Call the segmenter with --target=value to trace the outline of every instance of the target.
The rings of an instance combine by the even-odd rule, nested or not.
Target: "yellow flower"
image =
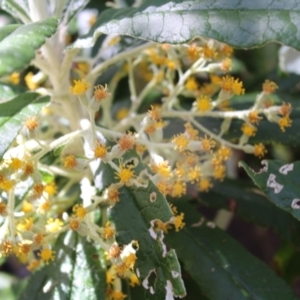
[[[185,135],[184,134],[180,134],[176,136],[175,135],[171,142],[175,144],[175,149],[178,149],[181,153],[188,145],[189,141]]]
[[[285,132],[285,128],[287,127],[291,127],[292,121],[289,117],[288,115],[285,116],[279,119],[278,123],[280,128],[282,132]]]
[[[248,116],[249,122],[253,124],[258,124],[259,122],[262,118],[261,116],[260,118],[258,114],[260,113],[257,111],[251,111]]]
[[[9,76],[9,80],[11,83],[16,85],[19,84],[20,80],[20,73],[14,72]]]
[[[222,90],[231,94],[240,95],[244,94],[245,90],[243,88],[243,83],[241,82],[239,82],[239,80],[227,75],[226,77],[223,77],[222,86]]]
[[[241,131],[242,129],[243,134],[245,134],[245,135],[250,137],[251,136],[255,136],[257,129],[257,128],[253,126],[248,124],[249,123],[244,123],[242,126]]]
[[[206,134],[204,138],[201,138],[201,142],[202,150],[205,151],[210,151],[211,149],[215,147],[216,143],[213,139],[208,137],[207,138]]]
[[[134,171],[131,170],[133,166],[131,165],[127,167],[125,165],[121,165],[120,167],[120,171],[115,173],[120,180],[120,182],[127,185],[128,184],[130,184],[130,180],[134,177]]]
[[[193,77],[189,77],[191,78],[188,78],[185,84],[186,89],[190,91],[194,91],[198,89],[198,84],[195,78]]]
[[[184,213],[179,214],[181,215],[174,216],[172,221],[175,227],[175,231],[177,231],[177,232],[182,229],[185,225],[185,223],[183,221],[184,217]]]
[[[94,154],[95,158],[100,158],[100,159],[104,158],[107,154],[107,149],[105,145],[101,143],[97,143],[97,144],[94,150]]]
[[[70,155],[65,156],[63,159],[63,163],[65,168],[68,169],[74,169],[78,164],[77,160],[75,156],[70,154]]]
[[[19,170],[20,168],[21,170],[22,165],[22,161],[18,158],[17,157],[13,157],[13,159],[12,157],[9,163],[9,168],[10,168],[15,171]]]
[[[104,226],[102,235],[104,239],[109,239],[113,237],[114,237],[115,233],[115,228],[114,230],[113,226],[111,226],[110,222],[106,222],[105,226]]]
[[[214,171],[213,175],[215,179],[222,181],[223,181],[224,177],[225,179],[226,171],[225,173],[226,169],[224,165],[218,165],[214,170]]]
[[[54,261],[55,257],[55,251],[52,251],[52,250],[48,248],[45,248],[39,251],[38,256],[40,256],[42,261],[46,264],[48,264],[50,260]]]
[[[223,161],[226,161],[231,155],[231,149],[227,147],[223,146],[222,147],[218,149],[217,153],[218,157],[221,157],[219,158]]]
[[[82,219],[87,215],[88,211],[81,205],[78,204],[74,206],[73,209],[72,209],[76,216],[77,217],[81,219]]]
[[[46,193],[50,196],[52,196],[56,194],[57,193],[57,189],[56,185],[54,181],[51,181],[53,182],[47,184],[44,189]]]
[[[129,109],[127,108],[122,108],[118,110],[115,115],[115,118],[119,121],[125,118],[128,114],[129,113]]]
[[[199,47],[194,43],[190,45],[187,50],[187,55],[190,60],[193,61],[197,60],[200,56],[200,47]]]
[[[278,88],[278,86],[276,85],[277,84],[269,80],[265,80],[265,82],[263,84],[263,90],[266,94],[270,94],[275,92]]]
[[[212,105],[211,100],[210,98],[204,95],[201,95],[193,104],[193,105],[197,110],[198,111],[203,112],[208,111],[212,109]]]
[[[171,193],[172,197],[180,197],[185,194],[186,194],[186,183],[182,181],[178,181],[180,180],[176,181],[176,182],[172,184],[171,189],[172,187],[172,191]]]
[[[83,79],[84,80],[74,80],[74,86],[70,86],[69,91],[71,94],[79,96],[84,94],[88,89],[90,86],[90,84]]]
[[[56,218],[57,219],[50,218],[50,220],[49,218],[45,227],[48,232],[52,232],[53,233],[58,231],[62,229],[63,223],[60,219]]]
[[[153,164],[152,163],[151,168],[153,172],[158,174],[162,177],[168,178],[172,177],[172,173],[171,168],[168,161],[164,161],[157,164]]]
[[[260,158],[264,157],[267,152],[266,148],[265,147],[262,143],[258,143],[260,144],[255,144],[254,146],[254,150],[253,154],[258,157]]]
[[[279,113],[284,116],[290,115],[292,108],[290,103],[286,104],[284,101],[280,108]]]
[[[30,131],[31,131],[35,130],[38,126],[37,118],[35,117],[29,117],[26,121],[25,119],[24,126]]]
[[[199,181],[201,177],[201,174],[200,167],[198,166],[193,167],[195,168],[189,169],[187,176],[188,176],[188,180],[192,183]]]
[[[197,186],[200,192],[208,192],[210,188],[211,189],[213,185],[210,180],[209,178],[201,178],[201,180],[199,181]]]

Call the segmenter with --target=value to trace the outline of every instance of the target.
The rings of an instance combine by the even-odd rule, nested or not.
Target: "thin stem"
[[[142,51],[156,44],[152,42],[147,43],[143,44],[142,45],[124,52],[120,53],[117,55],[106,61],[105,61],[97,66],[93,69],[91,71],[87,76],[86,79],[89,82],[94,82],[99,75],[107,68],[112,65],[122,60],[132,57],[136,55]]]

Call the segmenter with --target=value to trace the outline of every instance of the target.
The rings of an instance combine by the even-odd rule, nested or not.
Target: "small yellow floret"
[[[30,131],[34,131],[38,126],[37,118],[35,117],[29,117],[26,121],[25,119],[24,126]]]
[[[260,158],[264,157],[267,152],[266,148],[265,147],[262,143],[258,143],[260,144],[255,144],[254,146],[254,150],[253,154],[258,157]]]
[[[68,169],[74,169],[78,164],[77,160],[75,156],[70,154],[70,155],[65,156],[63,159],[63,163],[65,168]]]
[[[266,94],[270,94],[275,92],[278,88],[278,86],[276,85],[277,84],[269,80],[265,80],[265,82],[263,84],[263,90]]]
[[[51,181],[53,182],[47,184],[44,189],[46,193],[50,196],[52,196],[56,194],[57,192],[57,187],[54,181]]]
[[[102,235],[104,239],[109,239],[113,237],[114,237],[115,233],[115,229],[113,227],[110,222],[107,222],[105,225],[104,229],[103,227],[103,231]]]
[[[40,256],[42,261],[46,264],[48,264],[50,260],[54,261],[55,257],[55,251],[52,251],[52,250],[48,248],[45,248],[39,251],[38,256]]]
[[[184,213],[180,213],[182,214],[173,217],[173,220],[172,220],[175,227],[175,231],[177,231],[177,232],[182,229],[185,225],[185,223],[183,221],[184,217]]]
[[[241,131],[242,129],[243,134],[245,134],[245,135],[250,137],[251,136],[255,136],[257,129],[257,128],[253,126],[248,124],[249,123],[244,123],[242,126]]]
[[[263,118],[261,117],[259,117],[259,112],[257,111],[251,111],[248,116],[249,122],[253,124],[258,124],[261,119]]]
[[[120,167],[120,171],[118,172],[116,172],[117,177],[119,178],[121,183],[125,184],[129,184],[130,180],[134,177],[134,171],[131,170],[133,166],[131,165],[127,167],[125,165],[121,165]]]
[[[286,127],[291,127],[292,123],[292,120],[290,119],[288,115],[285,116],[279,119],[278,123],[280,128],[282,132],[285,132]]]
[[[212,109],[212,106],[211,99],[205,95],[202,95],[195,101],[193,105],[197,110],[198,111],[203,112],[208,111]]]
[[[10,168],[15,171],[19,170],[20,168],[21,170],[22,165],[22,161],[18,158],[17,157],[13,157],[13,159],[12,157],[9,163],[9,168]]]
[[[186,149],[186,148],[188,145],[189,141],[185,135],[184,134],[180,134],[176,136],[175,135],[171,142],[175,144],[175,149],[177,149],[181,152]]]
[[[88,211],[81,205],[78,204],[74,206],[73,209],[72,209],[76,216],[77,217],[81,219],[82,219],[87,215]]]
[[[186,89],[190,91],[194,91],[198,89],[198,84],[195,78],[193,77],[189,77],[186,82],[185,85]]]
[[[94,154],[95,158],[100,158],[100,159],[104,158],[107,154],[107,149],[105,145],[101,143],[97,143],[97,144],[94,150]]]
[[[171,193],[172,197],[180,197],[186,194],[186,183],[182,181],[178,181],[180,180],[176,181],[176,182],[172,184],[171,189],[172,187],[172,191]]]
[[[209,178],[201,178],[201,179],[197,186],[200,192],[208,192],[210,188],[211,189],[213,185],[210,180]]]
[[[63,222],[59,219],[55,218],[57,219],[50,218],[50,220],[49,218],[45,227],[47,231],[53,233],[58,231],[62,229],[63,225]]]
[[[207,152],[212,150],[216,145],[216,143],[212,138],[208,137],[207,138],[206,134],[204,138],[201,138],[201,143],[202,149],[203,151],[207,151]]]
[[[74,86],[71,86],[69,89],[69,91],[71,94],[79,96],[84,94],[88,89],[90,86],[90,84],[83,79],[84,80],[74,80]]]
[[[237,95],[241,95],[244,94],[245,91],[243,87],[243,83],[241,82],[239,82],[239,80],[227,75],[226,77],[223,77],[222,88],[223,91],[233,94]]]

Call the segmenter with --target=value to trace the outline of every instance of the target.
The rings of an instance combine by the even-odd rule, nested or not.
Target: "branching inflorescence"
[[[102,224],[95,222],[95,211],[105,211],[122,199],[121,187],[135,188],[146,187],[152,181],[162,195],[175,198],[186,195],[189,189],[202,192],[208,192],[216,180],[223,180],[226,175],[226,164],[232,154],[232,148],[263,158],[267,151],[262,143],[250,143],[257,132],[259,123],[263,118],[278,125],[283,132],[291,125],[290,113],[292,108],[290,104],[274,105],[270,99],[277,88],[275,83],[267,80],[263,83],[262,90],[249,109],[238,110],[228,107],[233,97],[242,95],[246,92],[241,81],[231,76],[233,48],[212,40],[200,39],[189,44],[177,45],[147,43],[126,52],[99,64],[86,58],[69,65],[73,69],[80,69],[76,78],[70,77],[70,69],[66,72],[65,65],[55,73],[66,77],[52,83],[51,62],[47,62],[49,74],[43,69],[39,77],[29,72],[25,78],[29,89],[36,90],[52,95],[52,100],[38,118],[33,117],[24,122],[24,128],[1,162],[0,179],[0,189],[1,195],[0,212],[3,222],[0,229],[1,256],[16,255],[31,271],[56,259],[52,246],[58,236],[66,231],[74,231],[101,246],[107,252],[107,282],[110,287],[108,293],[112,299],[123,299],[117,278],[129,278],[131,285],[139,284],[139,280],[134,271],[137,247],[133,247],[134,241],[123,249],[116,241],[116,230],[112,221],[104,218]],[[102,191],[97,191],[94,185],[93,172],[100,162],[109,165],[114,171],[114,181]],[[177,211],[176,207],[170,206],[173,216],[168,223],[156,220],[155,229],[167,233],[170,229],[178,231],[184,227],[184,214]],[[116,93],[122,78],[127,78],[131,98],[116,110]],[[117,66],[117,71],[105,85],[95,85],[95,80],[111,65]],[[241,121],[240,136],[234,141],[226,139],[226,135],[231,129],[231,122],[235,119]],[[145,168],[139,172],[134,164],[128,164],[128,153],[136,153]],[[208,118],[221,121],[219,128],[212,128],[204,122]],[[109,37],[112,42],[104,43],[99,53],[114,45],[119,39]],[[68,61],[69,52],[64,52],[57,60]],[[17,82],[17,73],[11,75],[11,82]],[[39,79],[49,78],[42,88]],[[81,187],[81,199],[78,191],[77,186]],[[35,66],[39,68],[39,59]]]

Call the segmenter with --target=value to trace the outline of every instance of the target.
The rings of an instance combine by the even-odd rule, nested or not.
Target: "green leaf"
[[[35,50],[39,49],[45,42],[47,37],[52,36],[56,31],[58,24],[58,20],[55,18],[49,18],[38,22],[27,24],[17,28],[4,38],[2,40],[0,43],[0,76],[11,74],[12,72],[17,71],[23,68],[30,63],[30,62],[35,56]]]
[[[19,96],[8,102],[0,104],[0,137],[1,141],[0,146],[0,160],[4,154],[16,137],[18,133],[23,126],[23,122],[30,117],[37,115],[43,106],[49,102],[50,98],[49,96],[41,96],[36,93],[26,93]]]
[[[233,300],[252,299],[293,300],[297,298],[291,288],[288,287],[285,282],[278,278],[276,274],[263,263],[249,253],[238,243],[225,232],[214,226],[213,222],[208,222],[199,214],[186,201],[176,202],[177,209],[184,212],[186,225],[180,232],[171,232],[166,235],[166,244],[175,250],[179,258],[183,263],[185,269],[198,284],[205,295],[212,300],[221,300],[228,299]]]
[[[293,0],[279,1],[258,1],[238,0],[228,1],[202,0],[145,0],[139,8],[108,9],[103,12],[100,16],[90,36],[80,43],[86,47],[90,47],[100,33],[109,34],[127,35],[161,43],[171,43],[175,44],[187,42],[198,36],[202,36],[215,39],[238,48],[248,48],[262,45],[270,41],[276,41],[300,49],[300,33],[297,29],[300,25],[300,5]]]
[[[201,193],[199,197],[201,203],[217,209],[223,208],[231,211],[235,214],[247,221],[253,222],[261,226],[273,229],[276,232],[286,240],[291,242],[300,247],[300,223],[288,213],[273,205],[254,185],[246,183],[241,180],[232,180],[226,179],[222,182],[215,182],[213,188],[207,193]]]
[[[22,86],[5,83],[0,83],[0,103],[8,101],[22,93],[26,92],[26,89],[23,87]]]
[[[0,28],[0,42],[6,37],[12,33],[14,31],[22,25],[19,24],[11,24]]]
[[[106,274],[99,258],[102,255],[99,249],[89,242],[83,239],[75,232],[70,231],[65,234],[61,234],[58,239],[55,246],[56,255],[56,259],[47,266],[33,274],[30,278],[27,286],[20,296],[19,300],[36,300],[40,299],[47,300],[61,300],[78,299],[101,300],[105,300],[106,280]]]
[[[149,181],[147,187],[128,187],[124,186],[119,189],[120,193],[120,199],[111,210],[111,216],[116,227],[118,244],[125,245],[137,240],[139,247],[137,253],[136,272],[146,291],[145,299],[167,299],[167,292],[175,296],[185,296],[185,290],[181,276],[180,266],[178,262],[176,254],[173,250],[166,252],[165,246],[163,242],[163,232],[155,232],[153,228],[155,220],[159,219],[164,223],[170,221],[173,215],[165,198],[151,181]],[[115,174],[115,170],[111,168],[109,164],[105,164],[102,162],[97,170],[95,174],[95,185],[97,189],[102,190],[113,182],[116,182]],[[137,160],[137,163],[133,169],[136,175],[147,169],[147,165],[142,164],[134,151],[129,151],[123,158],[125,162]],[[155,194],[156,199],[152,202],[150,196],[151,192]]]
[[[300,165],[300,161],[288,164],[282,164],[282,162],[271,160],[265,160],[261,162],[265,165],[258,173],[253,170],[243,162],[240,162],[240,164],[246,171],[253,181],[267,196],[275,205],[284,210],[292,214],[296,219],[300,220],[300,189],[299,185]]]
[[[173,249],[166,253],[162,232],[155,233],[150,222],[159,219],[165,222],[169,221],[172,216],[168,205],[164,197],[158,191],[154,184],[150,182],[147,189],[138,189],[136,190],[124,187],[120,189],[121,199],[112,209],[111,215],[117,230],[117,241],[121,244],[128,244],[133,240],[139,241],[139,249],[137,253],[136,271],[140,280],[145,288],[151,290],[146,293],[146,299],[167,299],[166,290],[170,289],[172,295],[179,296],[185,296],[185,289],[181,277],[181,272],[175,251]],[[156,202],[150,203],[150,195],[154,190],[157,195]],[[150,293],[153,288],[154,294]]]
[[[10,14],[15,18],[18,18],[23,21],[21,22],[26,22],[26,23],[30,22],[30,18],[27,12],[29,11],[28,0],[2,0],[1,2],[0,0],[1,8]]]

